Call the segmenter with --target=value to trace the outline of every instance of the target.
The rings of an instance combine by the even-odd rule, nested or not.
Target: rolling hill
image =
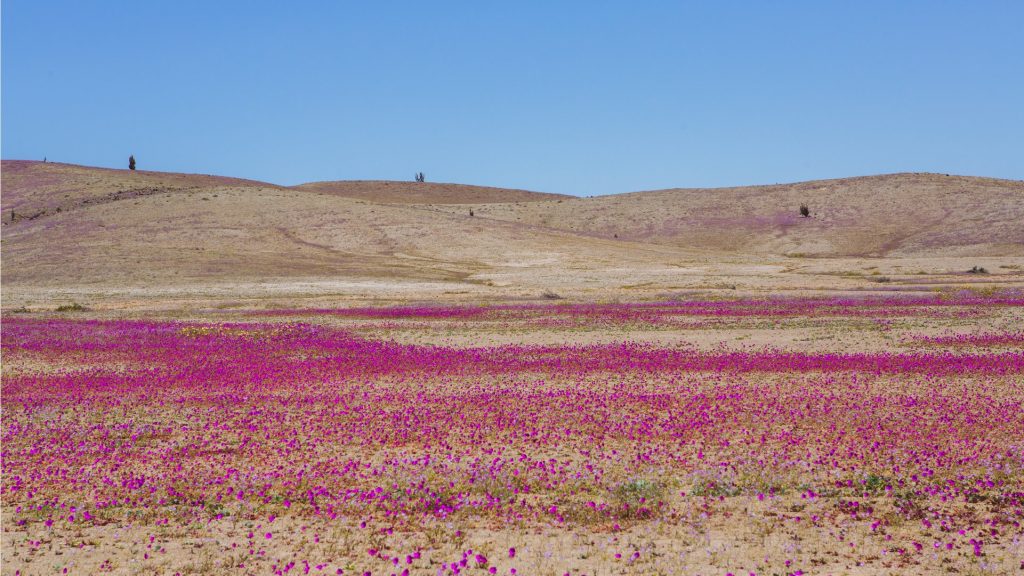
[[[381,203],[398,204],[450,204],[454,205],[532,202],[573,198],[570,196],[521,190],[467,185],[424,182],[375,181],[332,181],[309,183],[295,186],[294,189]]]
[[[7,296],[65,289],[103,291],[148,288],[276,284],[294,287],[359,282],[378,287],[406,283],[432,284],[435,291],[461,287],[473,294],[534,294],[548,285],[574,293],[637,286],[658,290],[727,287],[799,287],[809,273],[834,275],[851,267],[931,270],[951,274],[968,261],[1004,266],[1002,280],[1018,281],[1024,246],[1024,182],[931,174],[900,174],[739,188],[663,190],[586,198],[453,184],[367,181],[310,183],[293,187],[215,176],[103,169],[64,164],[5,160],[2,164],[2,285]],[[812,217],[800,218],[797,208],[806,202]]]
[[[57,164],[3,162],[3,283],[7,286],[121,285],[310,278],[388,278],[455,281],[494,267],[520,267],[562,262],[632,261],[638,257],[617,243],[570,233],[469,216],[465,208],[456,214],[409,204],[379,203],[343,196],[319,186],[287,188],[256,182],[207,176],[107,170]],[[501,190],[436,184],[428,187],[438,192],[440,203],[494,197]],[[513,194],[517,198],[529,198],[531,193]]]
[[[824,257],[949,256],[1022,255],[1024,243],[1024,182],[933,174],[894,174],[777,185],[711,189],[674,189],[574,199],[563,202],[489,204],[478,209],[479,216],[570,231],[592,236],[732,253],[790,255]],[[812,217],[800,218],[799,205],[808,204]]]

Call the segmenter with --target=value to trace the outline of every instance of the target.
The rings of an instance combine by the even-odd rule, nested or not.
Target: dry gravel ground
[[[967,554],[952,560],[935,551],[909,561],[875,535],[849,525],[816,526],[806,519],[830,511],[831,503],[810,504],[791,495],[762,502],[711,501],[691,504],[682,520],[650,522],[614,532],[610,527],[507,527],[440,522],[426,523],[412,531],[386,533],[379,527],[362,528],[354,521],[325,521],[314,518],[276,518],[272,521],[176,525],[157,528],[125,524],[77,529],[66,533],[43,532],[5,534],[14,543],[5,545],[6,574],[60,574],[67,565],[77,574],[270,574],[297,558],[310,559],[310,574],[399,574],[404,568],[417,575],[435,575],[442,564],[460,560],[467,549],[485,556],[505,576],[515,566],[518,573],[543,576],[580,575],[666,575],[723,576],[727,573],[777,575],[795,573],[876,576],[927,574],[1007,575],[1020,573],[1024,545],[1017,544],[1000,556],[978,561]],[[910,524],[889,531],[897,539],[915,538],[920,531]],[[399,563],[368,555],[370,549],[381,550]],[[300,559],[289,573],[304,573],[305,565]],[[420,557],[408,564],[406,558],[421,549]],[[508,558],[510,544],[516,547],[515,559]],[[486,574],[484,569],[472,569],[468,573]]]

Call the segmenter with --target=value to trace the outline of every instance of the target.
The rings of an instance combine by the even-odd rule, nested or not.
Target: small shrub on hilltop
[[[987,274],[989,273],[986,268],[977,266],[975,266],[968,270],[968,273],[973,274]]]
[[[802,204],[799,209],[799,210],[801,217],[805,217],[805,218],[810,216],[809,208],[806,204]]]
[[[74,303],[59,305],[55,310],[58,312],[73,312],[86,311],[87,308],[76,302],[72,302]]]

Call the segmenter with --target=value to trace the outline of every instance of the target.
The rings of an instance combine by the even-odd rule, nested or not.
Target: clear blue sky
[[[756,184],[903,171],[925,171],[1024,179],[1024,1],[967,1],[529,2],[275,2],[181,1],[156,2],[5,0],[2,6],[2,157],[122,167],[133,152],[141,169],[222,174],[286,184],[329,179],[408,179],[423,170],[429,180],[471,183],[588,195],[666,187]]]

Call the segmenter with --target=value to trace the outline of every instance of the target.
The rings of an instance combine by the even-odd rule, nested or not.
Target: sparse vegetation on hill
[[[670,190],[585,198],[486,187],[430,182],[347,181],[315,183],[291,187],[214,176],[101,169],[58,163],[3,161],[3,226],[4,287],[96,285],[191,285],[197,282],[309,279],[467,282],[480,287],[492,280],[510,294],[536,297],[547,287],[569,298],[593,288],[640,284],[667,291],[738,284],[735,278],[717,270],[753,266],[742,286],[808,282],[835,257],[957,257],[947,263],[914,264],[912,269],[952,270],[962,280],[979,258],[1024,256],[1024,182],[908,174],[773,186],[710,190]],[[805,205],[812,192],[815,205],[829,208],[795,225],[791,207]],[[807,272],[779,268],[777,259],[799,258]],[[907,272],[886,267],[886,271],[903,290]],[[480,211],[487,220],[465,218]]]
[[[706,189],[669,189],[576,199],[570,202],[521,205],[512,202],[488,206],[487,218],[604,237],[628,237],[629,241],[672,247],[696,247],[712,252],[742,254],[804,254],[811,257],[943,256],[1024,255],[1024,228],[1016,222],[1024,220],[1024,182],[931,174],[895,174],[764,186]],[[792,226],[792,206],[808,208],[800,226]],[[827,210],[810,210],[809,194],[817,207],[827,206]]]
[[[565,195],[472,185],[430,182],[386,181],[354,181],[332,181],[308,183],[292,187],[296,190],[346,198],[358,199],[376,203],[391,204],[454,205],[468,205],[512,203],[531,203],[563,199]],[[468,206],[460,206],[459,211],[465,210]]]

